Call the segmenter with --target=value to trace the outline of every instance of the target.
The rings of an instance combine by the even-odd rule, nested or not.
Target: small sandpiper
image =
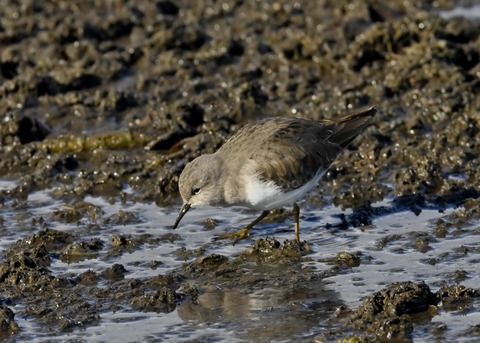
[[[261,215],[250,224],[238,231],[230,234],[224,234],[219,238],[233,238],[234,244],[239,240],[245,238],[253,227],[268,215],[270,211],[293,203],[296,239],[300,243],[299,223],[300,209],[296,201],[315,186],[343,149],[349,145],[367,126],[376,112],[376,108],[372,107],[366,110],[344,117],[336,121],[325,120],[315,121],[290,117],[274,117],[247,124],[228,140],[217,152],[200,156],[186,165],[179,178],[179,190],[184,203],[174,224],[173,229],[177,227],[181,220],[191,207],[206,205],[217,206],[242,206],[263,211]]]

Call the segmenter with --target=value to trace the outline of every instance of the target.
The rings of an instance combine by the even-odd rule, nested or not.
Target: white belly
[[[301,187],[291,191],[286,192],[282,192],[280,188],[271,181],[267,182],[261,182],[259,179],[255,178],[246,182],[245,186],[246,202],[249,207],[260,210],[271,210],[279,208],[285,205],[291,204],[300,198],[315,186],[324,173],[324,170],[320,170],[313,179]]]

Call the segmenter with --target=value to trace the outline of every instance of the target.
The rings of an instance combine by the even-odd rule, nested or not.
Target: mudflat
[[[479,337],[478,319],[465,327],[456,326],[455,314],[479,316],[476,263],[480,251],[479,228],[480,163],[479,20],[440,15],[453,7],[454,1],[369,1],[361,4],[348,1],[61,1],[23,2],[2,0],[0,22],[0,259],[0,338],[11,340],[77,337],[120,321],[115,314],[134,313],[166,320],[175,313],[180,317],[182,338],[229,340],[249,341],[357,339],[367,341],[394,337],[400,340],[466,338]],[[188,228],[169,231],[179,207],[178,178],[186,163],[203,153],[212,153],[243,125],[256,119],[284,115],[313,119],[334,119],[373,104],[379,109],[370,126],[338,159],[301,205],[306,226],[305,243],[269,238],[272,226],[293,230],[289,209],[277,211],[247,240],[226,254],[228,242],[210,242],[216,233],[236,229],[232,213],[210,212],[201,220],[193,216]],[[346,301],[327,285],[337,279],[355,275],[376,269],[419,253],[418,259],[403,268],[413,272],[402,282],[381,282]],[[358,236],[383,233],[368,249],[362,244],[327,246],[328,236],[340,241],[345,234]],[[128,339],[168,339],[172,331],[157,326],[157,331],[134,332]],[[402,214],[420,219],[428,212],[429,222],[403,220]],[[423,280],[421,269],[427,267],[436,277]],[[267,303],[258,301],[271,292],[277,294]],[[193,225],[202,234],[189,241]],[[255,305],[244,298],[256,293]],[[448,250],[437,250],[447,241]],[[391,268],[392,278],[400,269]]]

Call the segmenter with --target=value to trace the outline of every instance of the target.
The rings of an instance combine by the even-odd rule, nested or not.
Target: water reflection
[[[326,288],[323,280],[317,280],[301,288],[293,289],[287,285],[276,288],[267,288],[250,292],[233,290],[223,291],[215,287],[207,287],[203,288],[197,303],[188,303],[178,306],[177,311],[180,318],[187,322],[197,323],[195,325],[218,323],[236,332],[236,336],[251,342],[258,341],[284,340],[287,336],[291,339],[305,336],[313,328],[317,328],[321,325],[326,326],[325,322],[337,308],[345,304],[340,300],[338,295],[335,291]]]

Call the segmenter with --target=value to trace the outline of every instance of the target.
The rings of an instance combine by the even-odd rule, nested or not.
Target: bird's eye
[[[200,193],[201,189],[202,188],[197,187],[193,187],[191,191],[192,196],[193,195],[196,195]]]

